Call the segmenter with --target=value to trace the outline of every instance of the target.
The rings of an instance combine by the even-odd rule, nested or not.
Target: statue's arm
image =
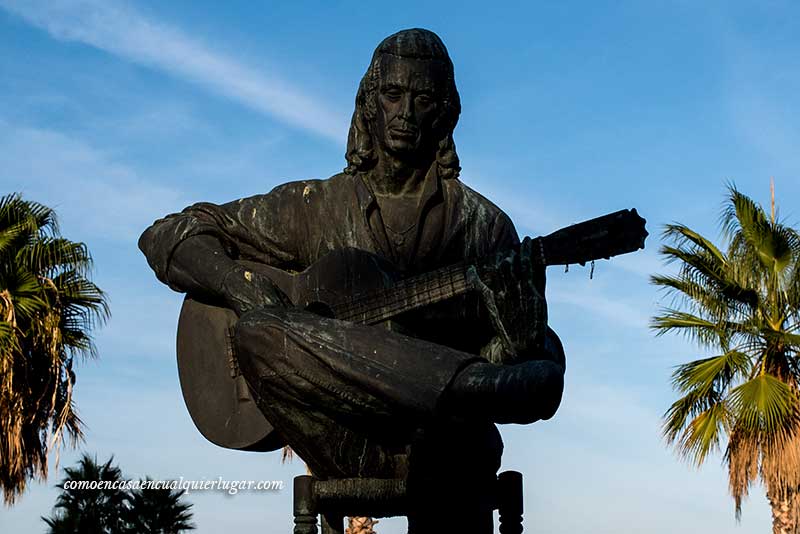
[[[280,202],[289,200],[280,188],[269,194],[244,199],[221,205],[202,203],[188,207],[180,213],[170,215],[157,221],[141,235],[139,245],[158,279],[177,291],[220,299],[239,313],[256,306],[286,304],[286,299],[266,277],[247,270],[235,260],[240,258],[277,266],[299,261],[297,244],[306,236],[299,235],[290,218],[285,217]]]
[[[228,256],[219,240],[211,235],[196,235],[180,243],[174,251],[168,274],[171,284],[180,288],[189,294],[206,295],[224,302],[240,315],[251,309],[267,306],[289,306],[289,300],[275,285],[270,279],[241,265]]]

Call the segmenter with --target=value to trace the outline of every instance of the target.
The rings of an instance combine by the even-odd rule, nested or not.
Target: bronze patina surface
[[[521,244],[510,218],[488,200],[461,182],[453,132],[461,110],[449,54],[438,36],[428,30],[412,29],[389,36],[379,45],[360,84],[348,140],[345,171],[327,179],[289,182],[267,193],[220,205],[201,203],[154,222],[138,243],[159,280],[201,302],[230,309],[229,341],[232,364],[247,384],[242,395],[251,397],[268,423],[269,442],[261,451],[288,443],[320,478],[352,477],[407,478],[416,490],[408,523],[414,532],[492,532],[491,504],[481,485],[498,470],[503,446],[495,422],[529,423],[552,417],[561,400],[565,362],[559,339],[547,326],[544,265],[530,258],[540,252],[528,238]],[[452,298],[401,313],[387,325],[324,316],[301,306],[271,272],[295,273],[310,270],[314,283],[327,292],[348,296],[448,266],[493,256],[497,258],[496,271],[485,284],[471,280],[486,291],[453,292]],[[387,291],[383,311],[425,294]],[[429,293],[456,290],[457,283],[431,278]],[[266,265],[274,271],[257,270],[252,264]],[[200,397],[208,393],[197,391],[184,394]],[[436,481],[448,480],[446,491]]]

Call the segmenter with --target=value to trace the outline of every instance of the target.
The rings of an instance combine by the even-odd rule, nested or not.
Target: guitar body
[[[206,439],[219,446],[231,449],[251,451],[272,451],[281,448],[284,444],[256,405],[238,368],[233,337],[237,317],[235,313],[222,305],[186,296],[179,318],[177,338],[177,360],[181,388],[186,406],[196,427]],[[251,270],[268,276],[289,298],[295,306],[323,315],[333,317],[335,304],[356,294],[391,286],[399,279],[391,265],[380,257],[361,250],[347,248],[331,252],[303,272],[294,274],[262,264],[244,261],[239,262]]]

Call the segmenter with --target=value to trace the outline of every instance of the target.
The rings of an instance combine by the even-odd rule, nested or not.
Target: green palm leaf
[[[697,390],[704,393],[716,387],[719,391],[725,389],[734,379],[747,376],[751,362],[748,354],[735,350],[731,350],[722,355],[698,360],[679,366],[673,376],[673,386],[680,391]]]
[[[725,430],[729,429],[731,416],[725,403],[719,402],[711,405],[705,410],[699,413],[686,427],[682,434],[678,437],[679,447],[682,453],[698,465],[703,463],[708,454],[719,450],[720,444]]]
[[[667,224],[662,235],[663,238],[676,241],[679,245],[683,245],[689,242],[695,245],[703,251],[711,255],[711,256],[722,269],[727,262],[723,254],[712,242],[688,227],[680,224]]]
[[[731,390],[729,398],[732,411],[739,427],[746,433],[755,433],[776,434],[791,430],[797,423],[795,416],[797,405],[797,395],[786,383],[768,374],[762,374],[750,380]]]

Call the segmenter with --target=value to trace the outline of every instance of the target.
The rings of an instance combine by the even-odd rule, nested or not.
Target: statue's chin
[[[397,157],[402,157],[406,158],[415,156],[417,151],[417,144],[413,141],[401,139],[400,140],[395,139],[388,141],[386,148],[387,152]]]
[[[391,141],[381,148],[386,154],[399,161],[404,162],[410,165],[418,166],[422,162],[430,159],[432,163],[434,152],[422,149],[417,143],[404,141],[400,142],[396,141]]]

